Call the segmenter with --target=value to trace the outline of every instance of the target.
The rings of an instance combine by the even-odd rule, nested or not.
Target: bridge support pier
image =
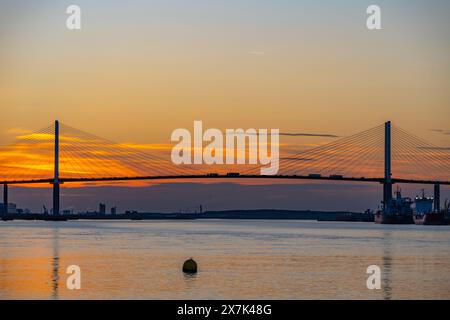
[[[60,186],[59,182],[54,182],[53,185],[53,215],[59,215],[60,211]]]
[[[436,212],[440,212],[440,184],[435,184],[434,187],[434,211]]]
[[[2,213],[6,216],[8,213],[8,185],[5,183],[3,186],[3,208]]]
[[[386,180],[383,184],[383,200],[384,208],[387,209],[387,204],[391,201],[392,197],[392,183],[390,182],[386,182]]]

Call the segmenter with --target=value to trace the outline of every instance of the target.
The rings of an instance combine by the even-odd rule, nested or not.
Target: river
[[[450,299],[450,226],[385,225],[351,222],[324,222],[293,220],[176,220],[170,221],[69,221],[65,222],[21,221],[0,222],[0,299]],[[81,290],[69,290],[66,285],[67,269],[71,265],[78,265],[81,271]],[[366,273],[368,265],[378,265],[381,271],[381,289],[368,290],[365,282],[370,275]],[[181,272],[182,261],[191,257],[198,261],[199,271],[196,275],[186,275]]]

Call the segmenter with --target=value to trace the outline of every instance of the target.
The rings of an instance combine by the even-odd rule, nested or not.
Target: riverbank
[[[205,219],[250,219],[279,220],[307,220],[330,221],[353,221],[374,222],[373,214],[344,211],[322,211],[300,210],[283,210],[269,209],[267,210],[234,210],[208,211],[201,213],[152,213],[136,212],[120,214],[102,214],[94,213],[62,215],[56,217],[52,215],[35,213],[25,214],[9,214],[4,220],[78,220],[82,219],[97,220],[182,220]]]

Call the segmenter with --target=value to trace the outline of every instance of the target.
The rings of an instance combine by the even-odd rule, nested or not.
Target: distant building
[[[106,213],[106,205],[103,203],[99,203],[99,214],[105,215]]]
[[[111,207],[111,211],[110,209],[111,215],[115,215],[117,212],[117,207]]]
[[[7,206],[7,213],[10,214],[17,214],[17,205],[13,203],[8,203]],[[4,213],[4,203],[0,203],[0,214]]]

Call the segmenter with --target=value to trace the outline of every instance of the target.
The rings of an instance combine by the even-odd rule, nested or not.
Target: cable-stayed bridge
[[[240,179],[318,180],[337,181],[374,182],[383,184],[383,202],[387,203],[392,196],[392,184],[399,183],[433,184],[435,188],[435,207],[439,208],[439,185],[450,185],[450,150],[429,143],[388,122],[362,132],[322,145],[298,152],[281,152],[278,174],[267,176],[259,174],[260,165],[176,165],[171,162],[169,145],[144,145],[116,143],[55,121],[55,123],[38,131],[21,135],[14,144],[0,148],[0,182],[4,187],[4,203],[8,203],[8,185],[48,183],[53,184],[53,212],[58,215],[60,206],[60,185],[66,183],[79,183],[147,180]]]

